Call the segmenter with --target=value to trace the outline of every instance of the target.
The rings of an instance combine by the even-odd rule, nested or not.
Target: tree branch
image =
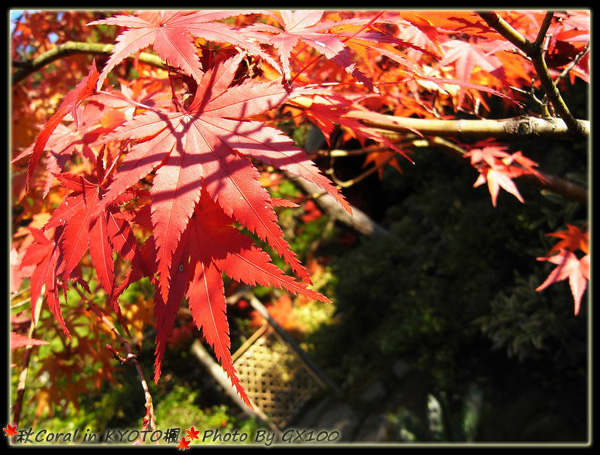
[[[513,28],[495,12],[479,12],[478,14],[485,20],[487,24],[508,40],[526,54],[532,62],[537,75],[549,101],[550,101],[556,112],[563,120],[571,134],[577,138],[585,137],[587,134],[583,129],[581,122],[574,118],[563,99],[558,89],[551,76],[545,61],[543,43],[549,26],[553,16],[553,12],[548,12],[545,17],[541,28],[534,43],[529,41]]]
[[[530,139],[562,139],[587,138],[590,134],[590,121],[574,119],[562,98],[546,66],[542,49],[543,41],[553,15],[549,11],[534,43],[529,41],[514,29],[495,12],[479,12],[480,16],[493,28],[527,55],[532,61],[548,97],[561,118],[538,118],[525,116],[499,120],[480,119],[474,120],[448,120],[405,118],[371,112],[355,111],[347,116],[357,119],[367,126],[394,132],[418,132],[425,136],[439,136],[465,138]],[[110,55],[115,45],[109,44],[73,42],[65,42],[30,61],[12,63],[20,68],[12,77],[12,85],[17,84],[31,74],[58,59],[75,54],[87,54]],[[587,190],[554,176],[545,176],[550,183],[542,184],[536,179],[530,179],[533,184],[582,202],[587,202],[588,198]],[[160,58],[152,54],[141,52],[137,57],[141,61],[163,69],[167,67]],[[374,230],[370,227],[365,229],[370,233]]]
[[[107,55],[112,54],[114,45],[110,44],[73,42],[65,42],[31,60],[25,61],[13,62],[13,66],[21,68],[12,75],[12,85],[19,83],[30,75],[57,60],[67,56],[78,54]],[[158,56],[145,52],[141,52],[138,56],[139,61],[161,68],[166,68],[164,63]]]
[[[548,11],[545,16],[535,41],[533,44],[535,48],[539,49],[543,48],[545,38],[549,28],[552,22],[554,14],[552,11]]]
[[[589,137],[590,125],[589,121],[572,119],[578,125],[574,127],[559,119],[541,119],[530,117],[521,117],[503,120],[439,120],[404,118],[369,112],[370,113],[355,112],[350,116],[359,120],[366,125],[396,132],[418,131],[425,135],[441,135],[455,137],[485,138],[491,136],[501,139],[537,139],[541,138],[556,139],[572,139],[572,131],[575,127],[581,136]],[[80,42],[66,42],[28,62],[17,62],[21,68],[12,77],[12,85],[17,84],[28,76],[54,61],[69,55],[78,54],[91,54],[110,55],[114,47],[112,44],[84,43]],[[495,13],[480,13],[481,17],[488,18],[493,24],[496,19],[499,24],[505,23],[500,29],[513,44],[526,49],[534,45],[519,34]],[[138,56],[140,61],[165,69],[166,65],[160,58],[152,54],[141,52]],[[548,83],[558,92],[553,81],[550,78]],[[552,103],[553,98],[548,96]]]
[[[390,235],[389,231],[373,220],[365,213],[353,206],[351,215],[329,194],[324,191],[317,185],[299,176],[293,175],[285,172],[286,177],[291,181],[299,185],[305,192],[313,197],[317,204],[333,218],[345,224],[360,233],[367,236],[376,236],[385,237]]]
[[[495,30],[502,36],[521,50],[528,55],[533,52],[533,44],[525,38],[496,13],[494,12],[477,12],[484,19],[487,24]]]
[[[480,119],[472,120],[444,120],[409,118],[399,117],[372,112],[355,111],[347,116],[359,120],[367,126],[395,132],[412,132],[416,131],[424,135],[431,135],[475,139],[493,137],[499,139],[573,139],[572,131],[564,120],[556,118],[538,118],[525,116],[499,120]],[[590,135],[590,122],[585,120],[575,120],[578,129],[585,138]]]

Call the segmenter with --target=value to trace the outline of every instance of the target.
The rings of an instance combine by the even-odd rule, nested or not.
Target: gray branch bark
[[[357,112],[352,114],[352,118],[359,120],[365,125],[393,132],[413,132],[417,134],[462,138],[482,139],[492,137],[502,140],[529,139],[560,139],[573,140],[573,135],[568,125],[560,118],[539,118],[526,116],[497,120],[482,119],[472,120],[439,120],[399,117],[371,112],[365,113]],[[576,120],[581,135],[587,138],[590,133],[590,122],[585,120]]]

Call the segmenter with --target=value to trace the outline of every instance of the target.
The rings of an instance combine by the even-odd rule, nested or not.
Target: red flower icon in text
[[[184,450],[189,449],[189,445],[190,441],[188,441],[184,436],[179,442],[177,446],[179,448],[177,449]]]
[[[199,439],[198,436],[199,431],[194,429],[194,427],[190,427],[192,428],[188,430],[186,430],[187,434],[187,437],[190,438],[190,442],[191,441],[195,439]]]
[[[16,435],[17,433],[17,427],[16,425],[12,426],[9,424],[8,423],[7,428],[4,428],[5,436],[10,437],[12,437]]]

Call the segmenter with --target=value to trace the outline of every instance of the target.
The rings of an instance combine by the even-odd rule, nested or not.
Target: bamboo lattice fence
[[[248,395],[254,404],[278,427],[282,429],[288,425],[299,411],[320,389],[326,387],[323,383],[311,370],[285,340],[266,323],[233,355],[235,369]]]

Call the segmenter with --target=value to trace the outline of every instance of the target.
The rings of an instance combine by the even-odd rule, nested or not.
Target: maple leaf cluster
[[[486,140],[479,149],[477,144],[468,152],[463,157],[469,158],[471,165],[477,169],[479,173],[479,177],[474,184],[474,188],[487,183],[493,205],[497,206],[497,199],[500,188],[515,196],[520,202],[525,203],[514,182],[513,179],[527,175],[532,175],[536,177],[541,181],[545,181],[545,179],[535,168],[538,164],[523,155],[521,151],[510,154],[506,152],[507,147],[503,145],[490,143]]]
[[[537,258],[540,261],[546,261],[556,265],[543,283],[535,289],[541,291],[556,282],[568,279],[571,291],[574,301],[574,314],[577,315],[580,310],[582,297],[587,286],[587,282],[590,278],[590,262],[589,239],[589,231],[583,231],[578,227],[568,223],[566,231],[560,231],[547,234],[547,236],[560,238],[561,240],[555,244],[545,256]]]
[[[264,165],[313,182],[351,214],[351,205],[301,148],[275,125],[286,114],[298,124],[310,121],[319,128],[331,148],[333,131],[341,130],[344,137],[385,147],[387,155],[369,156],[367,163],[389,163],[400,170],[393,156],[409,159],[411,151],[362,121],[379,110],[400,116],[436,119],[451,117],[459,111],[479,115],[488,108],[486,99],[495,95],[508,104],[520,104],[520,95],[511,88],[532,79],[534,68],[473,11],[269,11],[255,10],[161,11],[148,10],[96,18],[71,28],[116,29],[112,53],[103,65],[94,60],[85,70],[86,75],[60,101],[31,144],[18,151],[12,161],[17,165],[27,159],[26,172],[16,175],[13,192],[18,201],[32,194],[37,211],[15,236],[20,240],[11,257],[13,289],[29,280],[32,314],[42,297],[67,337],[71,334],[60,305],[70,284],[91,293],[93,285],[104,290],[108,304],[126,328],[119,297],[130,285],[146,276],[155,287],[153,307],[156,331],[155,381],[160,378],[165,349],[181,303],[186,301],[194,321],[246,403],[251,405],[236,375],[231,358],[223,276],[252,285],[273,286],[314,300],[329,301],[311,287],[311,277],[284,237],[274,207],[293,205],[270,197],[261,174]],[[534,163],[519,152],[509,154],[499,144],[476,145],[467,155],[481,174],[475,186],[487,182],[494,206],[500,187],[523,200],[511,179],[527,174],[539,176]],[[568,69],[570,77],[588,80],[589,13],[561,13],[551,44],[553,71]],[[543,12],[502,12],[504,19],[527,36],[536,36]],[[283,260],[289,272],[275,266],[268,253],[254,244],[252,235],[264,242]],[[158,69],[137,59],[141,51],[150,50],[163,61]],[[29,49],[25,25],[15,29],[15,48]],[[15,103],[22,103],[28,93],[16,90]],[[568,50],[572,58],[560,60],[560,51]],[[32,93],[43,97],[39,87],[31,86]],[[575,294],[581,299],[582,286],[579,280]]]

